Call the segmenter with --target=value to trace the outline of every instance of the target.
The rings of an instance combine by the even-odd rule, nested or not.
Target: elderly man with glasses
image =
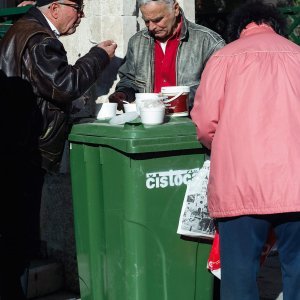
[[[14,81],[16,86],[1,86],[1,90],[7,90],[7,95],[12,95],[14,91],[14,96],[1,99],[5,104],[4,114],[14,116],[21,115],[24,122],[19,125],[20,131],[15,131],[17,122],[21,121],[15,118],[11,127],[8,123],[5,132],[9,141],[5,147],[1,147],[1,165],[8,174],[5,179],[4,184],[7,195],[6,201],[1,201],[1,205],[7,203],[6,207],[0,207],[0,280],[1,300],[16,300],[25,299],[21,287],[19,278],[33,256],[36,256],[39,250],[39,217],[41,198],[44,176],[47,171],[57,171],[60,162],[70,125],[68,119],[72,102],[80,97],[96,82],[103,70],[114,56],[117,44],[110,40],[104,41],[91,48],[88,53],[79,58],[74,65],[69,64],[64,46],[59,39],[60,36],[74,33],[84,14],[82,1],[63,0],[59,1],[47,0],[36,0],[36,6],[30,8],[24,16],[14,23],[0,42],[0,68],[4,82]],[[21,91],[27,85],[33,90],[32,97],[28,98],[28,90]],[[25,106],[24,112],[19,111]],[[25,121],[25,112],[28,116]]]

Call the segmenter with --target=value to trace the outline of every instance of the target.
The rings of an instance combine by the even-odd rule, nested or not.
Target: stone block
[[[89,23],[91,39],[97,41],[111,39],[117,42],[118,46],[116,53],[117,57],[123,58],[126,52],[129,38],[136,32],[136,17],[124,16],[101,16],[91,18]]]
[[[27,283],[27,297],[28,299],[42,296],[53,293],[63,288],[64,282],[64,275],[63,268],[62,264],[52,261],[34,261],[31,265],[28,272]]]

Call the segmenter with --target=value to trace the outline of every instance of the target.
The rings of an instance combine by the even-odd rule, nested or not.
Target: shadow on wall
[[[111,88],[113,87],[115,80],[117,80],[117,76],[118,70],[121,65],[123,61],[123,59],[115,56],[111,61],[109,65],[104,71],[96,83],[96,96],[97,98],[101,96],[106,95],[109,93]]]
[[[79,123],[83,122],[88,121],[95,118],[98,112],[97,104],[96,101],[99,97],[103,96],[107,96],[115,90],[112,90],[117,79],[118,70],[124,59],[115,56],[107,67],[92,87],[80,98],[74,101],[73,104],[72,123]]]

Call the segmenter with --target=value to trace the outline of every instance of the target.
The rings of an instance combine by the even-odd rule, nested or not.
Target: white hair
[[[56,0],[58,1],[52,0],[54,1],[50,3],[39,7],[37,7],[40,11],[44,13],[48,10],[49,6],[50,5],[55,2],[60,3],[64,3],[64,0]]]
[[[173,4],[177,1],[175,0],[137,0],[137,4],[139,8],[143,5],[153,2],[163,3],[168,5],[172,5]]]

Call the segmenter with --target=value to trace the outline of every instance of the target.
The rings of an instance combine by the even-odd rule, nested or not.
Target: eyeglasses
[[[81,5],[75,4],[65,3],[57,2],[57,4],[58,4],[71,7],[75,10],[76,10],[78,14],[83,14],[84,6],[85,5]]]

